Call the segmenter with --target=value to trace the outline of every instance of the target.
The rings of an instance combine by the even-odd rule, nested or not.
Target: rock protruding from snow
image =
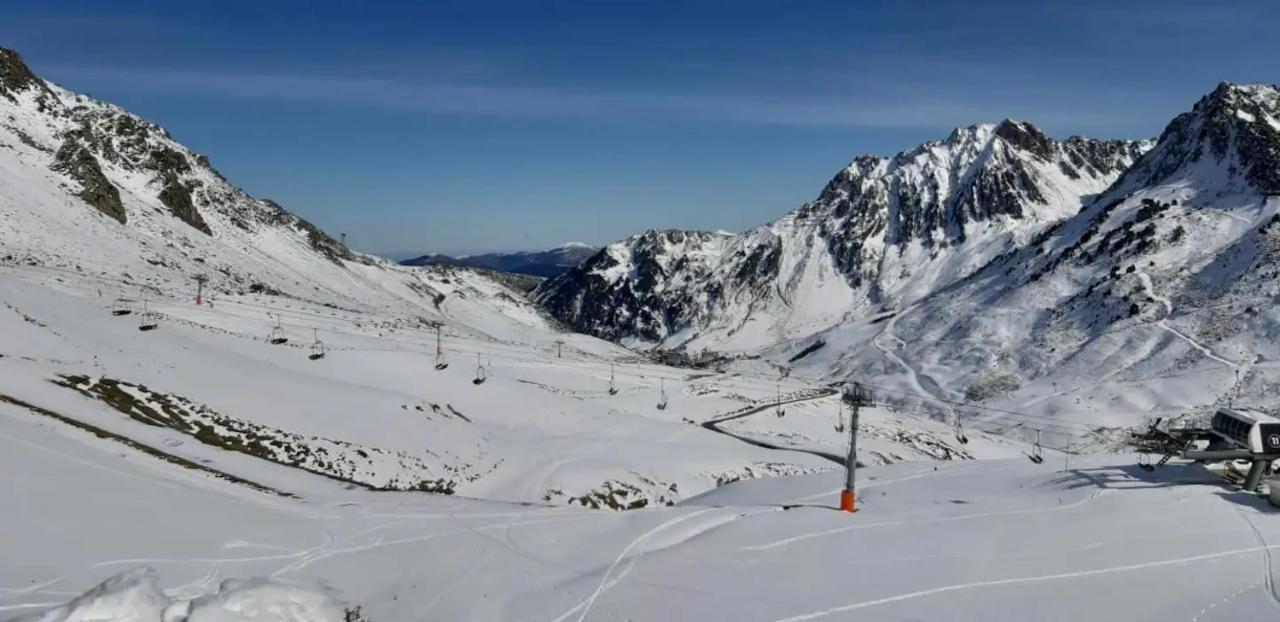
[[[65,174],[80,184],[81,188],[78,196],[95,209],[124,225],[127,221],[126,212],[117,188],[104,174],[98,161],[88,149],[71,138],[64,141],[56,153],[51,169]]]
[[[31,70],[15,50],[0,47],[0,96],[5,98],[12,102],[17,102],[16,95],[21,92],[32,90],[51,96],[46,85]]]

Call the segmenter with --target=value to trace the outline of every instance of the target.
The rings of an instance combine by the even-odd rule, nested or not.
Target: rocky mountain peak
[[[31,89],[36,89],[48,93],[48,88],[31,70],[17,52],[11,49],[0,47],[0,95],[11,101],[16,101],[16,94]]]
[[[1010,119],[1006,119],[994,127],[994,135],[1002,139],[1009,144],[1035,155],[1046,161],[1054,155],[1054,141],[1032,124],[1020,122]]]
[[[1234,193],[1253,191],[1270,195],[1280,194],[1280,88],[1274,85],[1239,85],[1223,82],[1197,102],[1191,110],[1175,117],[1163,131],[1155,147],[1127,173],[1120,186],[1131,188],[1159,184],[1177,179],[1196,178],[1198,188],[1203,192]]]

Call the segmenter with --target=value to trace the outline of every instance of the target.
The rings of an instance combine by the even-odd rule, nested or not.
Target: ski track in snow
[[[1278,605],[1280,605],[1280,592],[1277,592],[1277,587],[1275,581],[1275,572],[1273,564],[1273,559],[1269,548],[1264,548],[1264,576],[1261,582],[1265,583],[1270,598]],[[1237,507],[1236,512],[1249,528],[1254,539],[1263,547],[1268,547],[1267,541],[1255,524],[1244,512],[1243,508]]]
[[[1219,605],[1223,605],[1260,586],[1264,580],[1260,580],[1252,584],[1243,587],[1218,601],[1213,602],[1203,608],[1192,618],[1191,622],[1199,622],[1204,615]]]
[[[826,617],[832,615],[879,605],[904,601],[931,595],[978,588],[1004,586],[1102,575],[1183,564],[1268,551],[1275,548],[1280,548],[1280,544],[1265,546],[1243,548],[1178,558],[1146,562],[1081,571],[985,581],[962,583],[905,593],[894,596],[860,602],[778,619],[775,622],[798,622]]]
[[[591,608],[600,595],[622,580],[634,567],[636,563],[645,551],[644,547],[653,536],[664,530],[700,515],[716,510],[718,508],[708,508],[672,518],[647,531],[631,541],[619,554],[605,571],[600,582],[590,596],[556,618],[553,622],[562,622],[568,619],[576,612],[581,611],[577,619],[581,622],[585,619]],[[616,576],[612,576],[615,569],[634,550],[636,551],[626,568]]]

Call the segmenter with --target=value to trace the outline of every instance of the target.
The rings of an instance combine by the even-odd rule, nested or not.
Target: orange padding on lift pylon
[[[856,512],[855,501],[855,492],[848,490],[843,490],[841,494],[840,503],[840,510],[847,512]]]

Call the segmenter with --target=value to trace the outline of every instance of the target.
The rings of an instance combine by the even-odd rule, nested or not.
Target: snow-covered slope
[[[837,174],[816,199],[774,222],[738,235],[679,231],[649,231],[608,247],[580,267],[542,285],[534,295],[547,309],[579,330],[609,338],[690,350],[751,351],[776,342],[802,338],[878,308],[907,304],[962,279],[994,257],[1027,241],[1045,227],[1076,213],[1083,202],[1105,189],[1150,145],[1143,142],[1101,141],[1077,137],[1055,142],[1030,124],[1008,120],[1000,124],[957,128],[949,137],[888,158],[863,155]]]
[[[1052,142],[1028,125],[1014,122],[957,130],[951,137],[889,159],[861,158],[837,176],[816,201],[763,228],[735,236],[653,231],[607,248],[579,269],[542,286],[537,296],[551,311],[583,330],[645,345],[737,353],[759,361],[735,364],[760,370],[785,366],[810,379],[861,381],[905,406],[1031,438],[1038,431],[1057,434],[1056,446],[1068,442],[1063,427],[1129,427],[1150,416],[1182,416],[1237,399],[1273,411],[1279,397],[1276,300],[1280,290],[1280,94],[1275,86],[1222,84],[1171,122],[1155,143]],[[1023,417],[1012,419],[998,411],[961,407],[974,401]],[[692,254],[684,237],[699,241]]]
[[[501,282],[464,270],[445,268],[410,269],[355,252],[271,201],[253,198],[222,177],[204,157],[179,144],[162,128],[115,107],[63,89],[34,76],[15,51],[0,49],[0,240],[0,265],[41,265],[79,270],[104,277],[102,296],[129,298],[135,307],[144,299],[196,298],[196,276],[207,279],[203,293],[217,302],[242,301],[260,305],[263,322],[267,307],[281,310],[301,299],[345,311],[380,310],[409,323],[447,323],[452,331],[480,336],[495,333],[541,335],[551,342],[554,322]]]
[[[989,405],[1050,416],[1072,411],[1099,424],[1131,425],[1145,416],[1177,416],[1233,401],[1275,411],[1280,395],[1277,298],[1280,294],[1280,135],[1280,90],[1273,86],[1223,84],[1170,123],[1157,142],[1116,184],[1077,215],[1043,230],[1024,246],[1003,252],[970,276],[910,305],[883,305],[886,321],[859,319],[815,336],[829,345],[803,362],[822,374],[864,378],[910,392],[951,400],[985,400]],[[772,356],[783,357],[790,349],[778,348]]]
[[[1274,305],[1257,306],[1242,334],[1229,322],[1189,322],[1213,311],[1212,295],[1238,306],[1275,283],[1270,204],[1231,162],[1258,161],[1248,126],[1237,126],[1217,169],[1208,158],[1189,162],[1222,175],[1212,194],[1172,182],[1108,200],[1059,226],[1050,209],[1028,247],[1006,253],[930,297],[820,332],[824,344],[787,342],[714,372],[666,368],[594,337],[565,333],[502,283],[463,269],[399,267],[351,252],[278,208],[241,193],[159,129],[121,111],[39,81],[5,51],[0,74],[0,466],[0,489],[0,615],[47,620],[479,620],[894,619],[1025,620],[1048,610],[1068,619],[1269,619],[1277,611],[1273,554],[1279,533],[1258,498],[1227,492],[1201,467],[1177,466],[1148,473],[1115,456],[1080,457],[1046,449],[1040,465],[1020,457],[1030,447],[980,430],[1009,431],[1020,422],[977,421],[962,444],[949,423],[923,420],[928,410],[896,400],[862,412],[859,514],[831,512],[842,478],[826,455],[843,453],[847,434],[834,391],[811,380],[824,373],[901,386],[904,394],[955,391],[982,365],[1033,365],[1062,347],[1077,351],[1058,365],[1092,384],[1047,390],[1047,381],[981,384],[987,395],[1052,405],[1053,416],[1070,419],[1089,409],[1069,402],[1073,389],[1105,400],[1111,382],[1152,403],[1196,395],[1203,379],[1224,377],[1238,360],[1227,346],[1272,331]],[[612,247],[607,277],[633,279],[632,265],[652,263],[652,281],[686,283],[683,270],[745,249],[741,236],[668,232],[651,235],[653,248]],[[1112,326],[1080,324],[1088,315],[1069,301],[1096,276],[1132,288],[1138,313]],[[1209,256],[1193,261],[1127,230],[1126,215],[1178,219]],[[1101,243],[1129,247],[1148,264],[1107,263],[1094,252]],[[1274,360],[1268,351],[1241,374],[1250,383]],[[940,250],[979,239],[970,222]],[[1127,368],[1123,362],[1150,350],[1165,358]],[[203,305],[194,302],[194,274],[207,275]],[[1160,272],[1161,251],[1190,272]],[[1062,324],[1045,319],[1048,306],[1065,306]],[[776,377],[778,360],[798,368],[790,378]],[[768,273],[763,263],[744,262],[746,275]],[[1002,260],[1037,269],[1010,272]],[[791,298],[817,308],[823,297]],[[273,327],[288,341],[269,342]]]
[[[1041,619],[1229,622],[1276,619],[1280,523],[1261,499],[1230,491],[1199,466],[1175,465],[1149,473],[1113,458],[1072,459],[1069,470],[1056,454],[1038,466],[1025,460],[901,464],[860,470],[860,512],[851,515],[831,510],[843,478],[837,473],[738,482],[674,507],[622,513],[522,506],[429,495],[352,490],[304,473],[259,473],[275,485],[308,492],[303,500],[263,494],[151,458],[85,432],[50,425],[20,408],[0,402],[0,470],[28,475],[8,478],[0,571],[0,617],[78,612],[76,620],[127,619],[186,602],[209,619],[338,622],[328,611],[338,601],[374,622],[404,620],[886,620],[1024,621]]]
[[[832,468],[833,462],[810,452],[843,438],[832,430],[808,432],[795,451],[773,452],[695,424],[766,401],[776,393],[774,382],[743,374],[697,374],[655,365],[612,343],[566,331],[519,293],[487,273],[445,266],[404,267],[353,252],[271,203],[249,197],[160,129],[122,110],[61,89],[32,76],[16,55],[5,51],[0,106],[0,304],[0,394],[63,415],[65,426],[82,424],[135,439],[167,446],[177,459],[209,464],[227,450],[378,490],[421,490],[524,502],[626,509],[674,502],[729,480]],[[885,455],[894,461],[913,456],[911,441],[887,443]],[[767,437],[788,429],[791,420],[774,422],[750,434]],[[815,390],[798,380],[781,386],[788,394]],[[918,432],[955,445],[944,428]],[[171,193],[191,195],[175,213]],[[197,275],[207,277],[199,305],[196,300]],[[228,467],[230,476],[252,479],[238,467]],[[894,421],[910,427],[910,415],[893,414]],[[654,408],[665,391],[669,408]],[[995,446],[989,456],[1016,451]],[[971,457],[943,452],[938,459]]]

